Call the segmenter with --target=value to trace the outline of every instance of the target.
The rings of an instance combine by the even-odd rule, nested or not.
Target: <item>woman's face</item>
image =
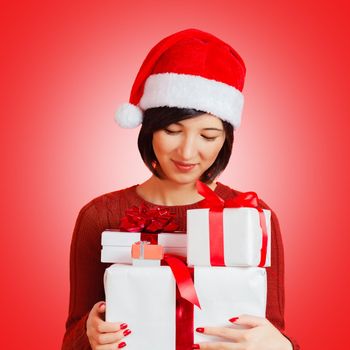
[[[153,148],[163,173],[166,179],[179,183],[188,183],[196,181],[215,161],[225,141],[225,133],[222,121],[218,118],[209,114],[203,114],[198,116],[171,124],[163,129],[154,132],[153,137]]]

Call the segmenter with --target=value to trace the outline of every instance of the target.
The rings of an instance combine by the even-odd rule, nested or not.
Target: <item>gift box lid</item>
[[[102,246],[110,246],[129,247],[133,244],[139,241],[141,236],[140,232],[129,232],[121,231],[117,229],[106,229],[102,234],[101,240]],[[171,233],[160,233],[154,235],[158,235],[158,244],[167,247],[186,248],[187,244],[187,235],[183,232],[175,231]]]

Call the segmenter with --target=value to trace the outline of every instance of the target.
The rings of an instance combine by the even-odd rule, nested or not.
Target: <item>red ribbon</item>
[[[174,255],[166,254],[165,253],[163,261],[171,268],[173,274],[179,291],[182,298],[188,301],[192,304],[198,306],[200,309],[200,304],[195,289],[194,284],[192,279],[188,268],[183,259]],[[157,244],[158,238],[158,234],[141,233],[141,241],[148,241],[152,244]]]
[[[184,299],[188,301],[192,304],[197,306],[197,307],[201,308],[191,275],[187,266],[180,258],[169,254],[164,254],[164,261],[168,264],[172,271],[181,296]]]
[[[258,206],[258,195],[254,192],[250,192],[242,193],[233,198],[226,200],[224,200],[219,196],[205,184],[198,180],[197,180],[196,185],[197,191],[206,199],[199,205],[203,208],[209,208],[209,220],[210,262],[212,266],[225,266],[224,257],[224,244],[223,221],[223,208],[229,208],[248,207],[257,209],[259,213],[260,225],[262,229],[262,240],[261,255],[259,267],[263,267],[266,263],[268,235],[267,234],[266,221],[263,209]]]

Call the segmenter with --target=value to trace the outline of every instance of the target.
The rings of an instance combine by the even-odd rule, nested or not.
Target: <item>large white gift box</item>
[[[115,264],[106,269],[104,279],[106,299],[106,321],[127,323],[132,332],[125,340],[130,350],[176,350],[176,291],[175,281],[170,267],[166,266],[150,267]],[[193,320],[194,343],[219,340],[214,337],[201,334],[195,331],[196,327],[219,326],[230,326],[229,319],[242,314],[249,314],[265,318],[267,289],[266,269],[258,267],[194,267],[194,284],[201,308],[194,307]]]
[[[194,283],[198,298],[200,302],[201,309],[194,307],[194,330],[198,327],[227,327],[231,325],[228,320],[241,314],[247,314],[261,317],[265,317],[267,297],[267,278],[266,269],[261,267],[215,267],[199,266],[194,268]],[[194,331],[194,343],[213,341],[222,341],[224,340],[213,336],[204,335]]]
[[[114,264],[105,270],[104,282],[106,301],[106,308],[105,319],[109,322],[122,322],[127,324],[132,333],[125,338],[127,344],[127,348],[131,350],[176,350],[176,289],[175,280],[169,266],[138,266]]]
[[[131,245],[141,240],[141,232],[125,232],[110,229],[102,232],[101,243],[102,243],[101,262],[110,263],[121,263],[130,264],[132,263],[131,252]],[[182,233],[153,233],[149,235],[156,235],[158,244],[163,246],[165,254],[171,254],[186,257],[186,246],[187,242],[186,234]]]
[[[255,208],[242,207],[240,208],[224,208],[222,213],[223,217],[223,257],[225,266],[259,266],[263,239],[262,230],[260,223],[259,211]],[[213,235],[212,239],[217,239],[214,233],[210,233],[209,214],[209,208],[187,210],[187,262],[189,266],[211,266],[210,258],[211,254],[210,247],[210,234]],[[263,212],[266,223],[267,235],[266,258],[265,262],[261,267],[267,267],[271,265],[271,259],[270,255],[271,247],[271,211],[263,208]]]

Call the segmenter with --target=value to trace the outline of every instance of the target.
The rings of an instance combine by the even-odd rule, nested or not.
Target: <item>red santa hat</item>
[[[143,62],[132,86],[129,102],[120,105],[115,114],[115,120],[122,128],[134,128],[142,123],[143,111],[149,108],[166,106],[184,108],[192,108],[212,114],[232,124],[235,129],[240,125],[244,99],[242,92],[246,70],[244,62],[237,52],[228,44],[211,34],[197,29],[190,28],[173,34],[163,39],[152,48]]]

